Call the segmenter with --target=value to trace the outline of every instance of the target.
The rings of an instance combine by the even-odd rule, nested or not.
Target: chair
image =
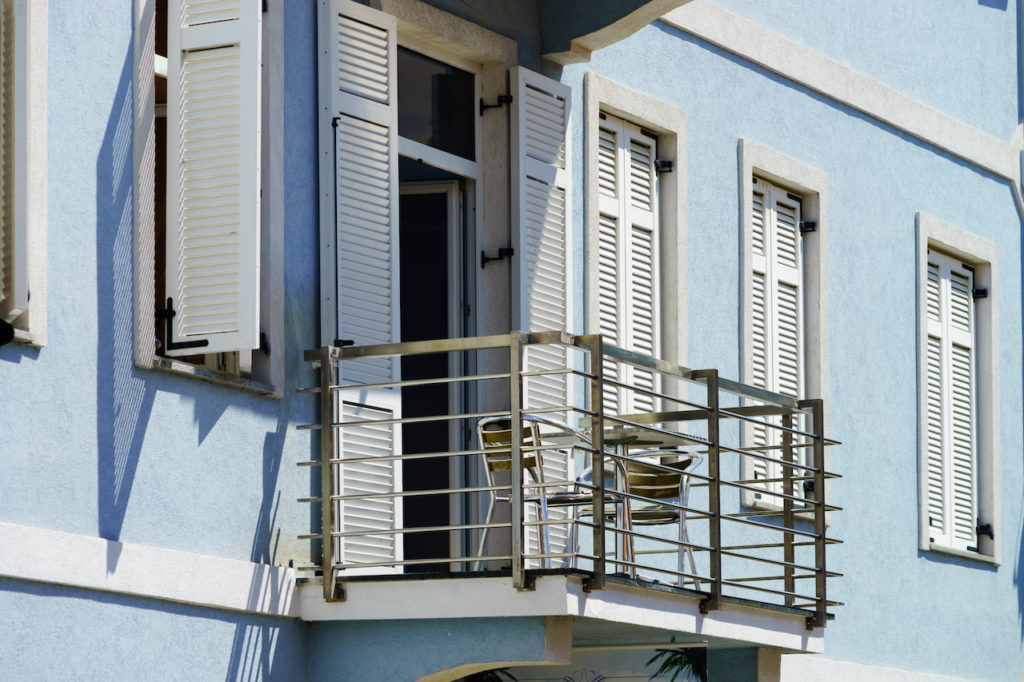
[[[679,524],[679,543],[689,543],[685,513],[672,505],[657,500],[678,499],[678,506],[686,507],[688,503],[689,485],[688,473],[702,461],[702,456],[681,456],[679,451],[669,450],[632,451],[625,467],[626,472],[623,484],[626,500],[625,520],[627,530],[632,530],[634,525],[645,526]],[[685,545],[678,548],[678,573],[685,571],[684,556],[689,558],[691,574],[697,575],[693,549]],[[630,560],[635,562],[635,549],[632,535],[628,535],[627,550]],[[650,550],[646,553],[669,553],[677,550]],[[701,588],[700,579],[693,578],[697,589]],[[679,587],[683,587],[684,579],[680,574]],[[642,501],[634,500],[632,496],[647,498]],[[673,470],[668,472],[665,467]]]
[[[543,457],[541,425],[550,427],[552,431],[569,435],[581,444],[590,444],[590,439],[588,435],[568,425],[540,415],[524,414],[522,435],[523,467],[537,485],[537,493],[523,497],[525,502],[539,504],[542,520],[549,520],[548,505],[564,507],[577,505],[591,497],[579,495],[578,490],[571,493],[562,492],[554,493],[544,486]],[[495,486],[495,473],[511,471],[511,418],[504,415],[480,420],[477,424],[478,441],[483,454],[488,487]],[[497,502],[510,503],[510,497],[492,490],[484,526],[491,525]],[[490,528],[485,527],[481,536],[475,565],[477,571],[483,560]],[[550,554],[550,535],[548,525],[544,524],[539,527],[542,554]],[[571,523],[569,533],[569,543],[572,547],[575,528]],[[571,447],[572,444],[548,448],[552,450]],[[545,558],[544,565],[550,568],[550,558]]]

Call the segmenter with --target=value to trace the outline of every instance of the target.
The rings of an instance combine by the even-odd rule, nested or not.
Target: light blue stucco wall
[[[132,7],[122,0],[88,3],[54,0],[49,5],[48,115],[48,344],[40,350],[13,343],[0,349],[0,382],[6,395],[17,396],[17,417],[2,427],[5,474],[0,483],[0,519],[27,525],[236,558],[269,561],[307,557],[308,548],[294,540],[294,527],[308,527],[308,512],[292,501],[309,492],[309,471],[296,468],[293,462],[310,457],[309,436],[289,426],[310,418],[314,400],[294,397],[294,387],[311,383],[313,375],[301,361],[301,349],[316,346],[315,202],[300,199],[315,192],[315,182],[294,165],[311,167],[315,161],[307,128],[285,160],[297,181],[287,187],[297,199],[287,214],[286,347],[271,350],[286,354],[288,366],[285,401],[162,372],[136,369],[133,357],[133,176]]]
[[[1018,102],[1014,94],[1019,92],[1020,54],[1017,47],[1019,0],[938,0],[926,2],[895,2],[891,0],[838,0],[827,2],[806,2],[799,0],[722,0],[716,3],[921,101],[1004,140],[1008,141],[1019,121]]]
[[[1,678],[27,682],[57,680],[299,680],[307,678],[306,636],[309,626],[296,620],[255,616],[62,587],[0,579],[0,612],[6,615],[0,633]]]
[[[588,69],[686,111],[689,261],[685,264],[689,310],[687,366],[719,368],[724,376],[740,377],[740,281],[739,140],[748,139],[829,174],[829,347],[830,391],[827,397],[832,435],[844,443],[832,453],[832,468],[845,477],[833,485],[834,502],[845,509],[834,516],[833,534],[846,542],[829,550],[831,565],[848,576],[835,581],[829,596],[845,603],[826,632],[826,655],[836,658],[975,678],[1017,680],[1023,666],[1020,577],[1022,464],[1021,459],[1021,225],[1009,183],[677,30],[656,24],[618,44],[595,53],[591,63],[565,69],[563,79],[581,102],[583,73]],[[915,215],[919,210],[996,243],[999,254],[1000,391],[1003,552],[1000,568],[918,551],[917,265]],[[582,106],[574,108],[576,187],[582,187]],[[582,197],[576,193],[577,232],[582,236]],[[1012,82],[995,108],[1014,101]],[[1003,50],[1016,49],[1013,40],[1002,40]]]

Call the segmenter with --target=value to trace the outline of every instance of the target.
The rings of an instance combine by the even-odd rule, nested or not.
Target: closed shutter
[[[322,316],[329,321],[324,327],[328,342],[341,338],[360,345],[398,342],[398,269],[396,21],[393,17],[349,0],[321,0],[320,29],[321,191],[329,201],[321,202],[322,276]],[[401,462],[387,461],[379,463],[363,462],[337,467],[335,489],[347,494],[399,492],[401,488]],[[338,526],[351,532],[401,529],[401,504],[394,498],[385,498],[350,501],[338,506]],[[391,456],[400,452],[400,427],[395,424],[372,424],[341,428],[341,459]],[[393,387],[342,390],[341,397],[349,401],[337,415],[338,420],[357,421],[400,418],[400,392]],[[400,534],[352,536],[339,543],[340,561],[347,564],[395,562],[403,557]],[[354,386],[391,382],[400,378],[398,358],[373,358],[339,363],[339,383]]]
[[[569,331],[571,324],[570,302],[572,298],[570,225],[571,191],[568,144],[571,88],[526,69],[516,66],[512,72],[514,98],[511,133],[512,185],[512,222],[516,279],[513,286],[514,325],[522,331]],[[563,407],[569,403],[570,385],[564,373],[528,377],[524,383],[522,399],[525,411]],[[551,346],[526,348],[523,367],[527,371],[555,371],[568,369],[567,349]],[[545,452],[544,475],[548,481],[569,479],[569,464],[564,453]],[[549,528],[552,551],[563,551],[567,543],[567,526],[556,525]],[[550,518],[568,518],[568,509],[550,509]],[[538,548],[528,539],[527,550],[534,553]],[[566,412],[551,415],[557,419],[568,419]]]
[[[755,386],[796,398],[803,392],[804,377],[802,263],[802,249],[799,229],[801,205],[799,198],[759,178],[754,178],[751,202],[751,311],[750,381]],[[781,466],[752,458],[750,465],[754,479],[779,479],[783,474]],[[777,431],[755,426],[751,429],[754,447],[775,446],[781,444],[781,434]],[[797,461],[806,462],[807,452],[797,451]],[[767,490],[781,491],[781,485],[774,483],[765,486]],[[781,450],[766,450],[770,456],[781,457]],[[795,482],[792,494],[799,494],[801,486]],[[794,470],[793,476],[804,476],[803,470]],[[772,418],[772,423],[782,423],[778,418]]]
[[[259,347],[260,155],[261,8],[258,3],[239,0],[169,0],[168,92],[167,245],[167,293],[177,314],[173,319],[173,342],[187,344],[185,348],[166,347],[168,356],[253,349]]]
[[[598,329],[608,342],[623,348],[656,357],[659,353],[660,307],[658,268],[657,185],[654,165],[657,152],[655,139],[643,133],[639,127],[603,113],[600,125],[597,175],[599,202],[597,277]],[[629,413],[654,409],[655,400],[649,395],[610,386],[605,387],[605,409],[614,412]],[[652,372],[606,360],[604,368],[606,377],[651,391],[659,389],[656,377]]]
[[[926,396],[927,497],[930,537],[934,543],[958,549],[976,551],[976,471],[975,424],[973,271],[954,259],[939,253],[929,253],[926,287],[927,347],[925,386]]]

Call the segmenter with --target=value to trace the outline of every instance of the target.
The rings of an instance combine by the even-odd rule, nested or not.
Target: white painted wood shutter
[[[796,398],[802,397],[804,380],[803,281],[802,247],[799,228],[801,205],[799,198],[759,178],[753,178],[751,207],[751,247],[752,261],[751,284],[751,383],[755,386]],[[753,478],[781,478],[781,466],[751,458]],[[756,426],[752,429],[754,446],[778,445],[782,441],[779,432]],[[806,462],[807,452],[797,450],[797,462]],[[767,484],[765,489],[781,491],[780,483]],[[802,487],[798,482],[794,484],[793,494],[801,494]],[[781,450],[767,450],[770,456],[781,457]],[[803,470],[793,470],[794,477],[806,475]]]
[[[27,221],[18,218],[14,203],[17,164],[16,160],[17,142],[15,138],[15,54],[15,29],[14,2],[2,2],[0,6],[0,317],[10,323],[28,308]]]
[[[925,392],[926,390],[927,498],[930,536],[933,543],[963,550],[976,551],[976,522],[977,518],[975,400],[973,271],[957,260],[939,253],[929,252],[926,291],[927,334]]]
[[[511,75],[513,95],[511,137],[512,183],[512,220],[515,277],[512,294],[515,327],[524,331],[570,331],[572,290],[571,281],[571,179],[569,159],[569,120],[571,105],[571,88],[521,67],[513,67]],[[564,373],[530,377],[524,383],[523,406],[526,411],[568,405],[570,396],[570,385]],[[528,371],[563,370],[568,366],[568,354],[562,347],[529,347],[524,354],[524,369]],[[544,452],[544,473],[546,481],[567,480],[569,463],[564,455]],[[550,543],[553,551],[561,551],[567,543],[567,526],[550,526]],[[549,509],[550,518],[567,518],[567,509]],[[528,552],[538,551],[528,540]],[[565,415],[553,414],[555,419],[565,419]]]
[[[321,307],[327,344],[341,338],[361,346],[399,341],[396,18],[349,0],[320,0],[320,79],[322,296]],[[396,388],[359,386],[399,380],[398,358],[373,358],[339,363],[339,382],[354,387],[340,392],[344,405],[335,410],[338,421],[400,419],[401,392]],[[398,497],[339,502],[335,521],[342,532],[388,531],[402,528],[402,507]],[[336,467],[336,495],[389,493],[401,491],[401,462],[359,463]],[[371,424],[341,428],[340,458],[384,457],[401,452],[401,427],[395,424]],[[402,560],[402,535],[392,534],[340,537],[337,560],[347,564],[380,563]]]
[[[176,312],[172,322],[174,343],[186,344],[185,348],[164,347],[168,355],[185,355],[259,348],[260,163],[261,5],[250,0],[168,0],[168,128],[166,290]]]
[[[599,201],[598,250],[598,329],[607,341],[623,348],[656,357],[660,351],[660,291],[658,271],[658,247],[659,239],[657,211],[656,139],[643,133],[639,127],[603,113],[600,125],[597,176]],[[605,388],[605,408],[613,412],[630,413],[655,409],[655,401],[651,396],[621,389]],[[654,373],[618,363],[605,361],[605,372],[608,377],[651,391],[659,389]]]

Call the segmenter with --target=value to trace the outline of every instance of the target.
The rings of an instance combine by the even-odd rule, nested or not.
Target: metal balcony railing
[[[301,427],[320,430],[320,458],[299,465],[319,468],[319,494],[299,501],[319,506],[319,528],[301,537],[319,543],[319,565],[307,568],[322,572],[325,600],[343,599],[343,582],[354,577],[431,571],[451,575],[510,575],[512,587],[527,589],[538,573],[565,572],[580,575],[589,591],[603,589],[608,578],[677,589],[701,599],[701,611],[717,610],[730,597],[806,611],[808,627],[824,627],[828,617],[827,580],[840,574],[827,570],[827,519],[840,509],[828,504],[827,445],[822,400],[800,400],[721,378],[716,370],[694,370],[605,344],[599,335],[575,336],[560,332],[512,333],[504,335],[364,346],[324,347],[304,354],[319,374],[320,386],[299,391],[319,395],[319,423]],[[449,481],[447,485],[425,483],[424,470]],[[429,372],[414,360],[434,358]]]

